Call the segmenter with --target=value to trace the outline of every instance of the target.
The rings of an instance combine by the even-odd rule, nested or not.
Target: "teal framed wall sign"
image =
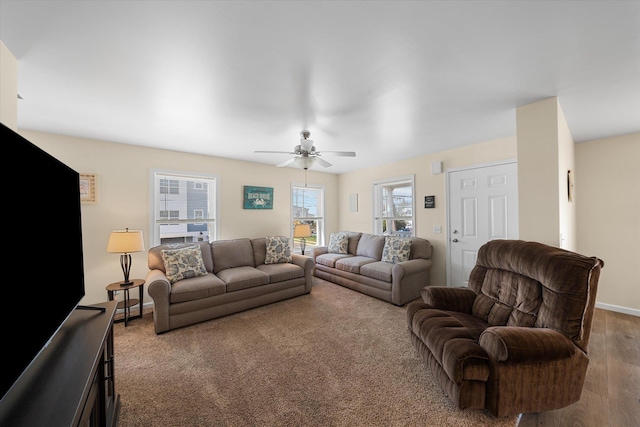
[[[244,196],[243,209],[273,209],[273,194],[274,190],[273,187],[244,186]]]

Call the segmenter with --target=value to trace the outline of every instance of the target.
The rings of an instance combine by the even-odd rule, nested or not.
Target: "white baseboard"
[[[610,311],[619,312],[619,313],[628,314],[633,316],[640,317],[640,310],[626,307],[618,306],[610,304],[596,302],[595,307],[598,308]],[[143,310],[153,309],[153,302],[146,302],[143,306]],[[123,310],[121,309],[116,312],[122,312]]]
[[[636,309],[608,304],[596,302],[595,307],[598,308],[610,311],[612,311],[630,315],[640,317],[640,310]]]
[[[151,302],[145,302],[143,305],[143,313],[148,309],[153,309],[153,301]],[[132,307],[133,312],[134,312],[136,316],[138,312],[138,307],[137,305]],[[116,310],[116,314],[119,314],[124,313],[124,308],[121,308]]]

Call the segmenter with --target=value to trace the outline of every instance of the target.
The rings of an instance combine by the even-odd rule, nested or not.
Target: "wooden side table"
[[[124,309],[124,317],[114,320],[114,323],[124,322],[126,327],[129,321],[138,318],[142,318],[143,310],[143,297],[145,280],[139,279],[131,279],[132,284],[124,285],[124,281],[115,282],[110,284],[106,287],[109,301],[113,301],[115,294],[119,291],[124,291],[124,300],[117,303],[117,309]],[[130,289],[139,288],[139,299],[131,299],[129,293]],[[131,307],[136,305],[138,305],[138,314],[131,316]]]

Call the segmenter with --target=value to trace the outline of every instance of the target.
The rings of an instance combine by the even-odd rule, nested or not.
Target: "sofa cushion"
[[[359,240],[357,248],[356,255],[361,256],[365,256],[374,259],[378,261],[381,260],[382,252],[384,246],[385,240],[385,236],[381,236],[369,234],[362,234]]]
[[[288,238],[281,236],[266,236],[266,249],[265,264],[289,263],[292,259],[290,247]]]
[[[536,321],[538,312],[542,299],[542,287],[539,282],[524,276],[503,270],[492,269],[485,272],[485,279],[480,292],[475,299],[472,310],[474,315],[494,326],[512,326],[533,327]],[[479,268],[476,273],[483,270]]]
[[[211,243],[213,262],[214,274],[226,269],[246,266],[255,267],[253,253],[253,249],[250,238],[242,238],[240,239],[215,241]]]
[[[328,253],[347,254],[348,252],[348,248],[349,238],[347,233],[343,232],[336,233],[331,233],[328,248]]]
[[[410,259],[431,259],[432,251],[431,243],[427,240],[422,238],[412,237],[411,242]]]
[[[377,261],[371,258],[360,256],[352,256],[337,260],[334,266],[338,269],[356,274],[360,274],[361,266],[372,263],[377,262]]]
[[[327,253],[317,256],[315,259],[316,264],[324,265],[325,266],[335,268],[336,261],[346,258],[352,257],[354,255],[337,254]]]
[[[227,292],[230,292],[254,287],[267,284],[269,283],[269,275],[265,272],[253,267],[245,266],[230,268],[217,272],[216,274],[222,281],[226,283],[227,288]]]
[[[158,269],[165,273],[166,273],[165,266],[162,256],[162,250],[169,249],[177,249],[192,246],[199,246],[201,251],[203,261],[205,267],[208,272],[213,272],[213,264],[211,252],[211,246],[209,242],[203,242],[179,243],[171,243],[158,245],[149,249],[148,258],[148,268],[151,270]]]
[[[397,263],[406,261],[410,259],[411,242],[410,238],[395,236],[386,236],[382,254],[381,261],[392,263]]]
[[[251,243],[253,250],[254,262],[256,266],[258,266],[265,263],[266,255],[266,237],[260,237],[258,238],[251,239]]]
[[[361,266],[360,270],[360,274],[364,276],[379,280],[390,283],[392,282],[392,276],[393,264],[381,261],[377,261]]]
[[[212,273],[208,273],[205,275],[181,280],[172,285],[170,296],[170,300],[171,304],[201,299],[223,294],[226,292],[226,287],[225,283]]]
[[[356,232],[347,232],[347,233],[349,237],[348,250],[348,254],[356,255],[358,243],[362,235],[362,233]]]
[[[304,278],[304,269],[292,263],[279,263],[277,264],[265,264],[255,267],[259,270],[269,275],[270,283],[275,283],[298,278]]]
[[[459,383],[465,380],[487,381],[489,374],[489,367],[488,354],[478,343],[479,336],[489,325],[469,314],[448,311],[432,308],[424,308],[414,314],[411,325],[412,330],[426,346],[453,382]]]
[[[165,266],[166,276],[172,284],[180,280],[193,277],[202,276],[207,274],[203,261],[200,248],[196,245],[175,249],[166,249],[161,251],[161,255]]]

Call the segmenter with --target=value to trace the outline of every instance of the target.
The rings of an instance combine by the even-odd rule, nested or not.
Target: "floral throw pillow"
[[[268,236],[266,239],[266,253],[265,264],[287,263],[292,261],[291,250],[290,251],[289,239],[283,236]]]
[[[409,238],[394,236],[386,236],[381,261],[392,263],[397,263],[409,260],[411,245],[411,239]]]
[[[180,280],[188,278],[206,275],[207,273],[202,257],[202,254],[199,246],[189,246],[184,248],[174,249],[166,249],[161,251],[161,255],[164,263],[167,277],[172,284]]]
[[[331,233],[330,238],[328,249],[328,253],[347,254],[348,250],[348,237],[347,233],[341,232],[336,233]]]

